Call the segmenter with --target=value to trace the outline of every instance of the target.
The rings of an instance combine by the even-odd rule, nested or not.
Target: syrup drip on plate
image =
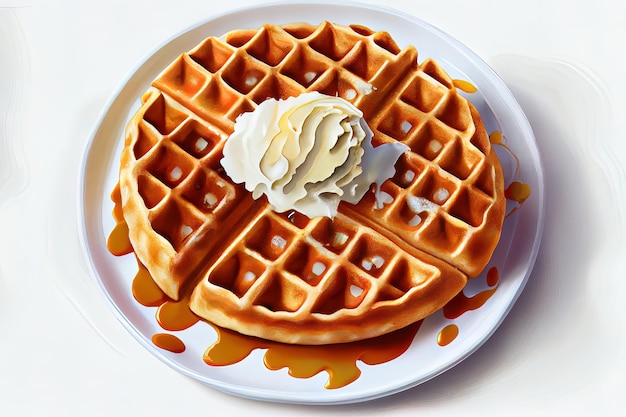
[[[115,227],[112,231],[108,238],[107,245],[111,253],[116,256],[120,256],[128,254],[132,252],[132,247],[128,239],[128,228],[125,222],[120,222],[122,223],[117,223]]]
[[[138,271],[132,283],[132,293],[134,298],[141,304],[147,307],[158,307],[168,301],[169,299],[157,285],[145,267],[138,261]]]
[[[504,135],[499,131],[494,131],[489,135],[489,139],[492,145],[500,146],[508,152],[514,159],[516,168],[513,177],[516,178],[519,176],[520,164],[519,158],[517,156],[512,150],[506,143],[506,139]]]
[[[468,312],[480,308],[495,294],[499,280],[499,273],[497,267],[491,267],[487,272],[485,278],[486,283],[490,288],[479,293],[471,297],[466,296],[462,291],[443,307],[443,313],[445,318],[450,319],[455,319]],[[438,345],[442,346],[446,346],[456,339],[459,333],[459,329],[457,325],[453,323],[447,325],[438,333],[437,340]]]
[[[111,198],[114,203],[114,208],[112,212],[113,217],[116,222],[114,229],[111,232],[107,240],[107,247],[112,254],[116,256],[121,256],[132,253],[133,249],[129,239],[129,232],[128,227],[123,217],[121,202],[121,196],[119,182],[114,188],[111,194]]]
[[[186,347],[183,341],[176,336],[171,334],[165,333],[158,333],[153,335],[151,339],[154,345],[162,349],[175,353],[181,353],[185,351]]]
[[[506,198],[515,201],[520,204],[523,204],[530,195],[530,185],[517,181],[513,181],[507,188],[505,191]]]
[[[158,307],[156,314],[156,318],[159,324],[163,329],[171,331],[177,331],[186,329],[194,325],[199,321],[199,317],[194,314],[189,308],[189,295],[177,301],[170,300],[166,301]]]
[[[453,79],[455,80],[452,80],[454,86],[460,90],[465,92],[468,93],[474,93],[478,90],[477,89],[473,84],[465,80],[457,79]]]
[[[459,327],[455,324],[449,324],[442,329],[438,334],[437,341],[438,345],[442,346],[446,346],[456,339],[459,333]]]
[[[511,211],[505,215],[508,217],[520,209],[523,204],[530,195],[531,190],[529,185],[515,179],[515,180],[510,183],[505,190],[505,198],[517,204]],[[490,142],[494,145],[501,146],[514,158],[516,166],[514,177],[515,178],[519,177],[520,165],[520,161],[516,155],[505,142],[505,138],[502,133],[498,131],[494,131],[489,136]]]
[[[245,359],[254,349],[267,349],[264,358],[264,365],[271,370],[287,368],[289,375],[298,378],[309,378],[323,371],[327,372],[329,376],[324,388],[331,389],[341,388],[358,379],[361,373],[357,365],[357,359],[369,365],[376,365],[390,361],[398,357],[408,349],[421,325],[421,321],[396,331],[376,338],[344,344],[335,344],[318,346],[285,344],[242,335],[235,332],[212,325],[218,333],[218,340],[206,350],[203,358],[206,364],[217,366],[231,365]]]
[[[443,307],[443,314],[448,319],[454,319],[459,317],[469,311],[475,310],[481,307],[493,296],[497,289],[497,285],[499,280],[499,273],[497,268],[493,267],[488,270],[486,280],[487,282],[492,288],[482,291],[471,297],[466,296],[463,291],[462,291]]]

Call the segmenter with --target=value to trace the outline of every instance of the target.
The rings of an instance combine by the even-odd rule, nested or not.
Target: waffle
[[[142,99],[142,106],[129,123],[121,159],[120,182],[124,214],[134,252],[166,294],[176,300],[191,294],[190,309],[205,320],[244,334],[287,343],[320,344],[347,342],[381,335],[417,321],[437,311],[463,288],[468,278],[478,275],[486,266],[499,239],[505,210],[503,174],[477,110],[457,91],[450,77],[430,58],[419,64],[415,47],[399,48],[387,32],[376,32],[362,26],[343,26],[326,22],[316,26],[302,23],[234,31],[220,38],[210,37],[179,57],[156,78]],[[370,192],[356,205],[341,202],[335,218],[321,217],[311,219],[295,211],[276,213],[264,197],[254,200],[242,185],[232,183],[220,165],[223,145],[233,129],[236,117],[269,98],[284,99],[310,90],[343,97],[360,109],[373,133],[372,145],[401,141],[411,148],[396,162],[396,174],[381,186],[382,208]]]

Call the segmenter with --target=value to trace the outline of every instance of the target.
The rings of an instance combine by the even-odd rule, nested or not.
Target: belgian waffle
[[[288,343],[317,344],[346,342],[377,336],[417,321],[439,309],[462,289],[468,278],[479,274],[488,262],[499,239],[505,210],[503,174],[477,110],[457,91],[450,77],[430,58],[419,64],[415,47],[399,48],[389,34],[358,26],[343,26],[326,22],[317,26],[302,23],[231,32],[220,38],[210,37],[179,57],[157,77],[143,97],[143,105],[129,123],[121,159],[120,182],[124,215],[135,253],[167,295],[176,300],[192,291],[190,307],[197,315],[215,324],[249,335]],[[250,111],[267,98],[286,98],[310,91],[340,96],[358,106],[374,134],[373,145],[399,141],[411,147],[396,163],[396,175],[381,186],[384,204],[379,208],[371,192],[358,204],[341,203],[336,218],[308,218],[296,212],[275,213],[264,198],[256,200],[241,186],[233,183],[221,167],[222,148],[241,112]]]

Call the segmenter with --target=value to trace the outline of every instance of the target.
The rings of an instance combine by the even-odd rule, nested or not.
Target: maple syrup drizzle
[[[114,204],[114,209],[113,207],[112,213],[113,217],[116,222],[120,222],[124,221],[122,207],[122,202],[120,186],[118,181],[111,193],[110,197]]]
[[[443,314],[448,319],[454,319],[459,317],[469,311],[475,310],[481,307],[491,298],[498,288],[497,285],[499,279],[498,275],[498,271],[496,267],[492,267],[487,273],[487,281],[493,283],[492,288],[483,291],[471,297],[467,297],[462,291],[443,307]]]
[[[496,291],[499,280],[499,273],[497,267],[491,267],[486,274],[486,282],[488,286],[493,288],[482,292],[471,298],[466,297],[462,292],[460,293],[443,307],[444,316],[449,319],[457,318],[467,312],[481,307]],[[442,329],[438,334],[437,339],[437,343],[441,346],[445,346],[451,343],[458,336],[459,332],[458,326],[454,324],[449,324]]]
[[[163,329],[171,331],[177,331],[186,329],[197,323],[200,319],[189,309],[189,295],[177,301],[170,300],[166,301],[157,308],[156,317],[158,323]]]
[[[437,338],[437,342],[439,346],[446,346],[456,339],[459,333],[459,327],[455,324],[449,324],[442,329],[438,334]]]
[[[107,248],[114,256],[121,256],[132,253],[133,249],[129,239],[129,232],[128,227],[123,217],[119,184],[117,184],[111,194],[111,199],[114,203],[114,207],[112,211],[112,214],[116,224],[110,233],[107,239]]]
[[[505,190],[505,198],[515,202],[518,204],[510,212],[506,214],[505,219],[521,208],[526,199],[530,196],[531,190],[529,185],[516,180],[513,180]],[[516,154],[506,145],[504,135],[499,131],[494,131],[489,136],[490,142],[494,145],[502,146],[514,159],[516,164],[516,169],[513,177],[516,178],[519,176],[520,168],[520,161]]]
[[[524,203],[530,195],[531,191],[530,187],[528,184],[517,181],[513,181],[505,190],[505,197],[509,200],[516,202],[518,204],[505,216],[507,217],[511,215],[521,208]]]
[[[492,267],[487,271],[486,278],[486,282],[489,287],[493,287],[497,285],[499,281],[499,272],[497,268],[496,267]]]
[[[111,232],[107,240],[107,248],[113,255],[117,256],[121,256],[132,253],[133,249],[128,238],[128,228],[126,223],[122,221],[122,222],[117,223]]]
[[[266,349],[264,357],[264,365],[271,370],[278,370],[287,367],[289,375],[299,378],[309,378],[323,371],[327,371],[329,378],[324,387],[328,389],[334,389],[342,387],[356,380],[362,374],[356,363],[358,359],[369,365],[385,363],[398,357],[408,349],[421,325],[421,321],[396,331],[376,338],[349,343],[314,346],[310,345],[293,345],[270,341],[243,335],[211,324],[218,334],[218,340],[204,352],[203,360],[208,364],[214,366],[222,366],[234,364],[244,359],[255,349]]]
[[[474,93],[478,90],[477,89],[474,85],[469,82],[465,80],[457,79],[453,79],[455,80],[452,80],[454,86],[459,89],[467,93]]]
[[[520,167],[520,162],[518,157],[506,143],[506,139],[504,135],[499,131],[493,131],[489,136],[490,143],[494,145],[500,146],[504,149],[514,158],[515,162],[515,172],[513,176],[515,178],[519,177]]]
[[[157,285],[145,267],[138,261],[138,271],[132,282],[132,292],[134,299],[144,306],[151,307],[158,307],[165,303],[169,299],[161,289]]]
[[[185,351],[186,347],[183,341],[176,336],[171,334],[165,333],[158,333],[153,335],[151,339],[154,345],[162,349],[175,353],[181,353]]]

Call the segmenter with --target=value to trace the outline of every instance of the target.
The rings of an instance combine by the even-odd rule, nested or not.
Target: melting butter
[[[382,208],[380,185],[395,174],[395,162],[409,147],[400,143],[383,144],[375,148],[371,145],[372,132],[363,118],[360,110],[344,99],[315,92],[311,92],[283,100],[267,99],[251,112],[244,113],[237,118],[233,134],[228,139],[224,147],[222,165],[232,180],[237,183],[244,183],[255,199],[265,195],[275,211],[280,212],[295,210],[309,217],[327,216],[335,217],[340,200],[355,204],[361,200],[372,184],[376,184],[376,198]]]

